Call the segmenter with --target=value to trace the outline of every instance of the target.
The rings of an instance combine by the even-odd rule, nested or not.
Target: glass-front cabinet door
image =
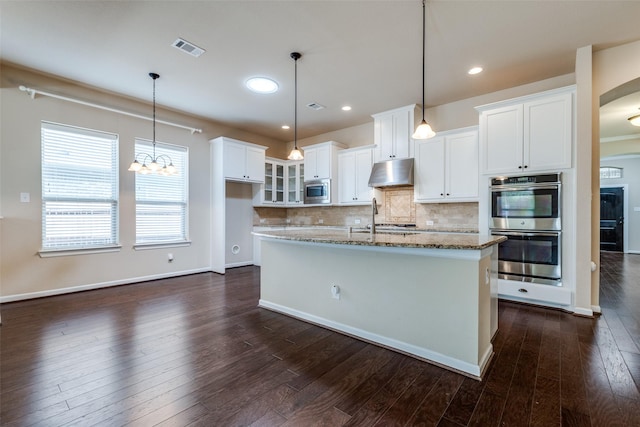
[[[283,163],[275,161],[267,160],[265,166],[264,202],[266,204],[280,204],[284,203],[285,187],[285,178],[284,174],[285,168]]]
[[[287,197],[286,204],[302,204],[304,199],[303,194],[304,189],[303,185],[304,181],[304,161],[289,163],[287,167]]]

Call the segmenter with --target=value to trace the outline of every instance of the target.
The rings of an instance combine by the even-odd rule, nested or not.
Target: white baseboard
[[[573,311],[574,311],[574,314],[582,316],[591,317],[593,317],[594,312],[593,309],[582,308],[580,307],[575,307]]]
[[[435,364],[445,368],[449,368],[476,379],[479,379],[487,366],[493,355],[493,348],[491,343],[483,354],[479,364],[475,365],[428,349],[410,344],[334,321],[264,300],[260,298],[258,306],[267,309],[299,319],[359,338],[365,341],[378,344],[384,347],[396,350],[402,353],[414,356],[418,358]]]
[[[598,314],[602,313],[601,307],[598,305],[592,305],[592,309],[593,313],[598,313]]]
[[[124,279],[113,281],[90,284],[69,287],[14,295],[0,297],[0,303],[4,303],[24,300],[51,296],[110,287],[166,278],[174,277],[212,271],[208,268],[197,269],[144,276]]]

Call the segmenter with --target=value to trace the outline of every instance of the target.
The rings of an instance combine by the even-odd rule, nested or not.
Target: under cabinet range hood
[[[382,187],[411,186],[415,183],[414,182],[414,158],[404,158],[402,159],[394,159],[378,162],[374,164],[371,173],[368,184],[371,187],[379,188]]]

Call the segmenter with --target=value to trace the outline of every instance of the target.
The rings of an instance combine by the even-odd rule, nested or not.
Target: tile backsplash
[[[417,204],[413,202],[413,188],[404,189],[388,189],[377,193],[378,213],[375,218],[376,223],[414,223],[418,228],[439,231],[459,231],[478,232],[478,203],[445,203]],[[312,225],[364,227],[371,222],[371,205],[356,206],[300,207],[283,208],[254,207],[254,226],[275,226],[279,225],[308,226]],[[427,225],[427,221],[433,221],[433,225]]]

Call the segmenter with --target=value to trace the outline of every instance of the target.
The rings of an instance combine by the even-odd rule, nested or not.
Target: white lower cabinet
[[[367,204],[371,202],[373,195],[373,189],[367,185],[373,164],[373,147],[366,147],[342,150],[338,154],[339,204]]]
[[[436,137],[425,140],[419,140],[415,142],[415,201],[423,203],[462,202],[473,202],[478,201],[479,166],[478,151],[478,134],[477,127],[471,127],[452,131],[440,132]]]
[[[553,286],[547,285],[498,279],[498,294],[500,298],[505,299],[526,302],[548,306],[567,308],[572,305],[572,290],[559,286]]]

